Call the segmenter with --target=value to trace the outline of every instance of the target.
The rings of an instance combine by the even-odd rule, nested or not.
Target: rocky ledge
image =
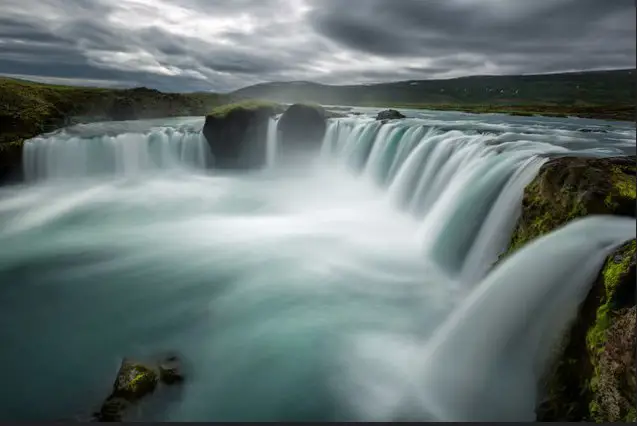
[[[636,345],[635,340],[635,282],[636,246],[633,238],[608,257],[579,312],[578,316],[564,340],[561,354],[544,384],[545,395],[537,410],[538,421],[636,422],[637,388],[635,374]],[[636,158],[632,156],[597,159],[568,157],[552,159],[543,166],[538,175],[525,189],[522,213],[514,233],[507,254],[516,250],[535,238],[550,232],[576,218],[594,214],[608,214],[635,217],[636,189]]]

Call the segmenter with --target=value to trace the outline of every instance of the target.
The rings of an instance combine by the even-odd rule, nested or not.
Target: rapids
[[[634,220],[598,216],[575,222],[531,244],[492,270],[491,266],[506,246],[519,213],[522,192],[549,155],[633,155],[636,129],[622,124],[589,120],[492,116],[410,111],[406,120],[382,125],[372,119],[374,110],[358,109],[363,115],[331,120],[321,151],[305,164],[277,164],[276,121],[272,120],[268,133],[268,167],[248,174],[222,173],[205,169],[211,154],[200,132],[204,120],[195,118],[81,125],[28,140],[24,152],[25,184],[0,188],[0,365],[4,366],[0,418],[8,420],[65,420],[91,413],[108,393],[121,358],[177,349],[187,361],[188,382],[157,408],[143,412],[142,420],[203,421],[370,420],[533,421],[537,382],[545,367],[553,342],[573,318],[603,260],[614,247],[635,236]],[[583,133],[582,127],[602,129],[603,133]]]

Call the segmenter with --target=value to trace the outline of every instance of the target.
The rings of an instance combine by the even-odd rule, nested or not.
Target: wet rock
[[[636,259],[635,240],[633,239],[610,254],[579,311],[576,319],[557,350],[558,355],[543,383],[544,394],[537,409],[537,421],[594,421],[598,422],[635,421],[636,392],[634,363],[635,355],[635,341],[627,338],[634,328],[635,301]],[[542,168],[536,177],[525,189],[521,214],[505,257],[534,239],[546,234],[575,219],[593,214],[600,214],[636,217],[636,157],[593,158],[563,157],[550,159]]]
[[[602,129],[588,128],[580,128],[582,129],[578,129],[577,131],[585,133],[607,133],[607,130]]]
[[[159,364],[159,375],[161,382],[170,385],[182,382],[184,381],[184,377],[178,358],[175,356],[168,356],[164,361]]]
[[[376,118],[376,120],[386,120],[401,119],[407,117],[398,111],[393,109],[389,109],[379,112]]]
[[[22,140],[17,142],[0,144],[0,185],[2,185],[20,182],[24,179],[22,166],[23,150],[23,144]]]
[[[280,152],[293,152],[301,150],[310,150],[319,149],[326,131],[326,114],[324,109],[319,105],[293,104],[282,115],[278,122],[279,142]]]
[[[184,377],[179,358],[173,355],[152,363],[145,363],[124,359],[117,374],[111,393],[106,399],[98,412],[94,413],[93,420],[100,422],[114,421],[118,422],[125,421],[128,410],[144,398],[155,392],[159,384],[172,385],[184,382]]]
[[[574,219],[592,214],[605,214],[635,217],[636,156],[629,157],[593,158],[571,157],[560,157],[549,160],[542,168],[535,179],[525,188],[522,213],[514,232],[509,251],[515,250],[533,239],[545,234]]]
[[[244,102],[215,108],[206,118],[203,133],[210,147],[213,157],[213,162],[209,166],[219,169],[237,169],[241,170],[256,169],[265,165],[267,148],[266,147],[268,122],[279,110],[279,106],[271,103]]]

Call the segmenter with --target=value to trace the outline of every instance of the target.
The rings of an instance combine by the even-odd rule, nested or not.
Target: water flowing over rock
[[[376,120],[389,120],[400,119],[405,118],[405,115],[404,115],[398,111],[393,109],[390,109],[379,112],[376,118]]]
[[[239,105],[226,107],[222,113],[207,115],[203,129],[203,134],[208,142],[213,158],[213,167],[220,169],[254,169],[262,167],[266,164],[267,150],[266,145],[268,124],[271,117],[277,113],[277,107],[273,105]]]
[[[182,386],[161,387],[184,380],[179,366],[170,360],[142,364],[152,368],[156,390],[133,401],[112,397],[102,411],[105,417],[151,421],[424,421],[562,419],[588,371],[552,368],[586,361],[596,373],[577,419],[630,419],[625,357],[634,341],[624,338],[634,323],[630,279],[634,280],[634,220],[627,199],[635,196],[629,168],[634,160],[615,157],[634,154],[635,127],[610,123],[608,133],[581,133],[581,120],[484,116],[484,120],[457,113],[405,111],[409,120],[375,121],[377,110],[363,110],[361,116],[330,119],[318,154],[297,168],[277,164],[279,140],[275,115],[265,117],[265,166],[247,173],[211,171],[211,145],[201,132],[205,120],[197,117],[155,121],[130,121],[77,126],[26,141],[23,156],[26,184],[0,188],[0,293],[3,314],[15,327],[0,327],[0,364],[9,366],[2,379],[9,392],[0,406],[1,418],[43,421],[98,410],[122,353],[146,354],[177,346],[197,374]],[[210,113],[218,120],[227,118],[236,105]],[[261,104],[241,107],[248,112],[269,106]],[[574,322],[583,338],[570,338]]]
[[[562,354],[558,356],[552,371],[546,376],[545,391],[538,412],[539,419],[550,421],[634,421],[636,400],[634,367],[611,371],[609,365],[620,365],[626,356],[634,361],[635,345],[634,339],[625,347],[613,342],[626,342],[626,324],[630,324],[635,308],[635,240],[609,254],[580,310],[577,319],[561,343]],[[597,159],[570,157],[555,158],[544,164],[537,177],[525,188],[521,216],[512,237],[509,253],[577,218],[589,215],[615,215],[635,218],[636,158],[632,156]]]
[[[278,122],[279,142],[280,153],[291,152],[319,150],[326,131],[326,121],[324,109],[320,106],[316,105],[294,104],[283,113]]]

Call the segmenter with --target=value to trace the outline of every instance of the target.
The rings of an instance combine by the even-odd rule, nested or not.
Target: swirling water
[[[239,175],[205,170],[210,154],[200,134],[202,119],[84,125],[34,139],[25,146],[26,185],[0,188],[0,354],[4,383],[0,419],[59,420],[91,412],[108,393],[121,358],[177,349],[187,361],[188,382],[159,409],[143,413],[144,420],[532,420],[538,381],[555,338],[569,322],[608,251],[635,235],[634,221],[603,217],[580,220],[528,246],[492,271],[491,266],[507,242],[518,215],[522,191],[546,160],[537,154],[620,155],[634,151],[635,130],[622,124],[573,119],[481,118],[460,114],[412,112],[407,120],[381,125],[365,115],[331,120],[320,155],[303,165],[276,165],[276,128],[270,125],[267,169]],[[602,133],[578,131],[583,127],[599,129]]]

